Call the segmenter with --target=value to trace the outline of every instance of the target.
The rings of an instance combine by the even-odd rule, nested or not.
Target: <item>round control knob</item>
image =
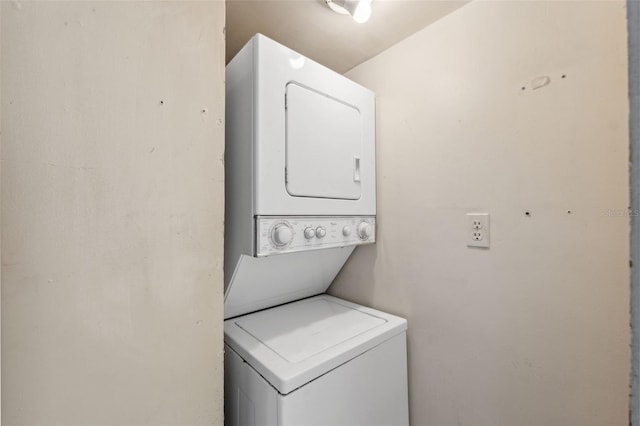
[[[315,233],[318,238],[322,238],[325,237],[326,233],[326,230],[322,227],[317,227]]]
[[[365,240],[369,238],[372,234],[373,229],[372,228],[371,224],[367,222],[361,222],[358,226],[358,234],[361,239]]]
[[[350,226],[344,226],[342,231],[343,235],[343,236],[347,237],[351,235],[352,231]]]
[[[275,246],[280,247],[285,246],[290,243],[293,237],[293,232],[291,228],[288,224],[284,223],[279,223],[273,228],[272,233],[272,239]]]
[[[316,234],[313,228],[309,227],[306,227],[304,230],[304,235],[306,239],[310,239],[314,238]]]

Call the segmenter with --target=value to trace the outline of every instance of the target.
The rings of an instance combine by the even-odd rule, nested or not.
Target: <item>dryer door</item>
[[[356,107],[317,91],[291,82],[286,85],[286,169],[285,178],[287,191],[291,196],[351,200],[358,200],[361,196],[361,182],[360,163],[362,156],[362,135],[363,127],[361,113]]]

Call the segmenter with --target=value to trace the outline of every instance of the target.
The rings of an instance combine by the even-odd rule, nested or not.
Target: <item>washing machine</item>
[[[225,232],[225,324],[225,426],[307,425],[328,426],[348,425],[387,426],[408,424],[406,341],[407,323],[405,319],[323,294],[357,245],[376,243],[375,154],[375,97],[372,91],[260,34],[254,36],[226,67]]]

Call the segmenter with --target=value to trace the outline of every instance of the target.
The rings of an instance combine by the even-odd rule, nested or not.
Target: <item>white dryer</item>
[[[307,425],[408,425],[406,354],[406,320],[323,294],[356,246],[375,242],[375,104],[373,92],[261,35],[255,35],[226,67],[226,126],[225,315],[225,422],[226,426]]]

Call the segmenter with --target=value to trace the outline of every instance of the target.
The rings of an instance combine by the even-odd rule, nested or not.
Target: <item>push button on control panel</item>
[[[360,238],[364,240],[368,239],[372,234],[372,229],[371,225],[367,222],[362,221],[358,226],[358,233]]]
[[[304,230],[304,235],[306,239],[313,239],[316,234],[316,233],[312,227],[306,227]]]

